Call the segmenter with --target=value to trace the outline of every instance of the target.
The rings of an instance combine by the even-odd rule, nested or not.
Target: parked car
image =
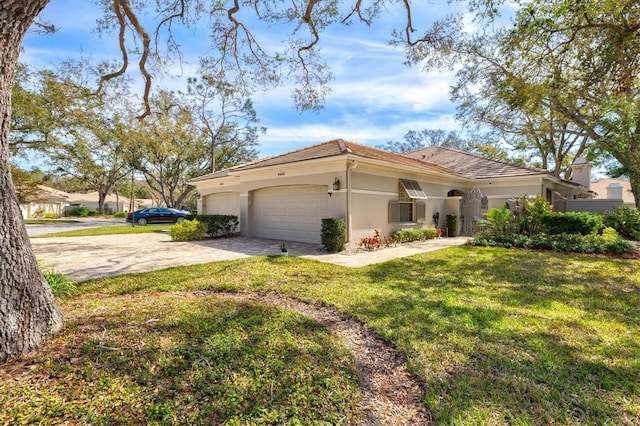
[[[134,222],[143,226],[149,223],[179,223],[185,220],[190,220],[192,217],[189,211],[170,208],[151,207],[128,213],[126,221],[130,223]]]

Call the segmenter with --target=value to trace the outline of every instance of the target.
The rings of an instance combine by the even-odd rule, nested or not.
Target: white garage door
[[[205,203],[205,214],[214,215],[231,215],[240,216],[240,200],[239,193],[235,192],[230,193],[225,193],[211,194],[204,197]]]
[[[321,219],[327,217],[328,211],[327,186],[287,186],[262,189],[253,192],[253,234],[258,237],[282,240],[316,243],[321,243]]]

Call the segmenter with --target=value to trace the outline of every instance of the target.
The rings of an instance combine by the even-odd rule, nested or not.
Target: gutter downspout
[[[347,182],[346,205],[346,212],[347,218],[346,222],[347,230],[347,242],[350,244],[352,240],[352,222],[351,209],[351,193],[352,189],[351,184],[351,171],[358,167],[358,161],[354,160],[351,165],[347,165],[347,169],[346,178]]]

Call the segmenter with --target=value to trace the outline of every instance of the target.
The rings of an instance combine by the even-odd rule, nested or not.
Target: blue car
[[[182,221],[191,219],[191,214],[189,211],[170,208],[151,207],[128,213],[126,221],[130,223],[136,223],[142,226],[153,223],[181,223]]]

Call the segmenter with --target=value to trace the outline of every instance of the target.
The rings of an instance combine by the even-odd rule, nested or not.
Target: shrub
[[[625,206],[626,207],[619,207],[610,212],[605,212],[603,216],[603,222],[605,226],[613,228],[623,237],[636,240],[640,240],[640,210],[636,208],[633,209]]]
[[[206,229],[206,224],[202,223],[196,219],[194,220],[181,222],[174,225],[170,228],[169,233],[170,237],[175,241],[188,241],[199,240],[205,237]]]
[[[403,243],[404,242],[418,241],[423,240],[434,239],[438,234],[438,230],[434,228],[423,228],[419,229],[414,229],[400,230],[393,233],[391,237],[397,242]]]
[[[518,247],[533,249],[552,250],[566,252],[591,253],[621,253],[630,251],[636,248],[634,244],[623,239],[610,231],[606,231],[604,235],[559,234],[555,235],[540,233],[530,236],[516,234],[506,235],[496,235],[486,232],[477,233],[472,240],[473,245],[483,246]]]
[[[534,201],[530,201],[526,196],[521,197],[518,199],[522,207],[519,211],[516,211],[516,220],[518,227],[518,232],[522,234],[531,235],[541,232],[542,226],[542,217],[552,213],[552,205],[545,199],[538,195]]]
[[[345,250],[346,240],[346,224],[344,219],[340,218],[322,218],[321,235],[321,241],[323,245],[328,252],[339,252]]]
[[[97,210],[89,209],[87,215],[91,217],[94,216],[98,216],[99,214],[99,212]]]
[[[65,215],[68,216],[85,217],[89,215],[89,210],[87,207],[83,206],[77,206],[73,208],[65,211]]]
[[[610,227],[607,227],[603,229],[602,234],[602,238],[607,241],[614,241],[619,238],[619,234],[618,233],[615,229]]]
[[[604,227],[602,217],[594,214],[583,212],[566,212],[564,213],[556,213],[543,215],[541,218],[542,225],[546,233],[554,235],[563,234],[578,234],[583,235],[598,234]]]
[[[238,231],[237,230],[239,223],[238,217],[234,215],[196,215],[196,220],[205,225],[205,233],[213,237],[220,237],[222,236],[227,237]]]
[[[128,215],[127,214],[126,212],[116,212],[115,214],[114,212],[114,217],[117,218],[124,218]]]
[[[43,215],[44,218],[49,219],[55,219],[60,218],[60,214],[55,213],[51,212],[44,212]]]
[[[495,235],[504,235],[511,232],[511,228],[514,222],[514,214],[510,209],[506,207],[500,208],[492,208],[486,213],[484,219],[480,222],[480,226],[486,227],[487,231]]]
[[[455,237],[457,234],[457,216],[455,215],[446,215],[446,225],[448,229],[448,236],[451,237]]]

